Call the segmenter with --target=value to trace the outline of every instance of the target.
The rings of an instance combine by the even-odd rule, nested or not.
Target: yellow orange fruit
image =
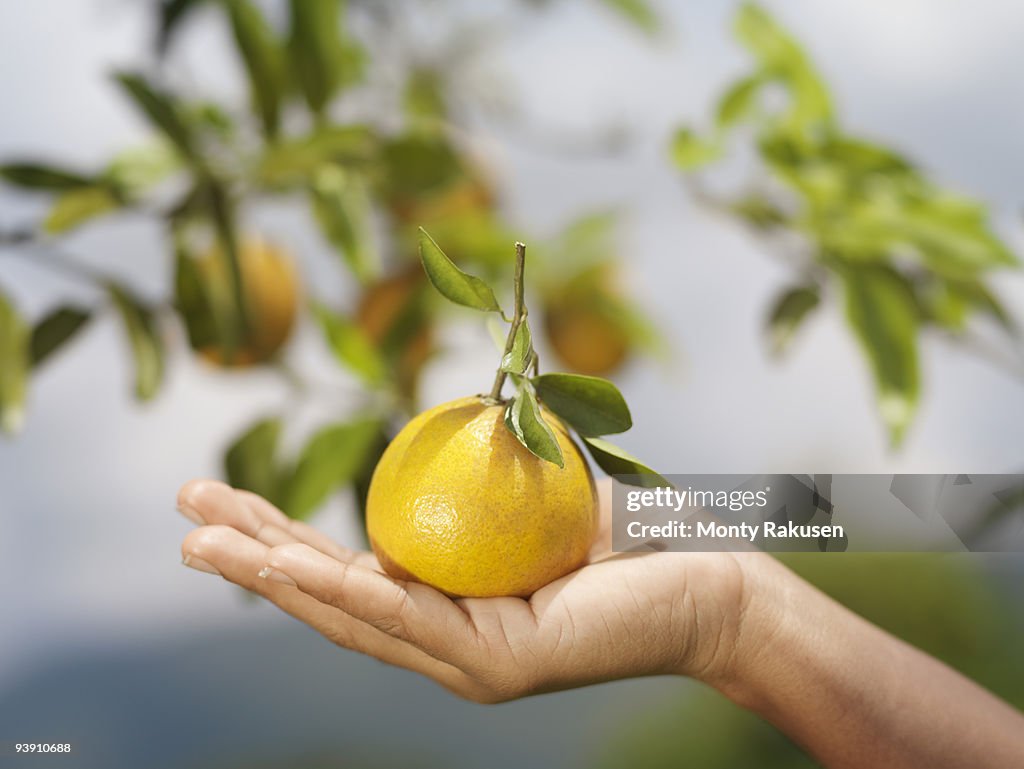
[[[537,457],[521,444],[504,424],[504,407],[474,395],[443,404],[418,415],[390,442],[372,476],[367,502],[367,528],[372,547],[383,567],[395,577],[420,581],[456,597],[525,596],[582,565],[596,535],[598,502],[592,474],[581,452],[560,422],[545,412],[563,454],[564,469]]]
[[[265,362],[274,356],[288,340],[295,324],[300,296],[300,280],[293,260],[287,252],[261,239],[249,238],[241,242],[237,251],[247,316],[247,333],[230,356],[222,343],[205,345],[199,350],[203,358],[217,365],[243,367]],[[218,246],[214,247],[197,259],[198,272],[208,298],[214,306],[233,308],[234,300],[227,268]]]
[[[630,341],[623,329],[598,310],[582,302],[552,305],[547,308],[545,314],[545,329],[550,345],[563,363],[577,373],[598,376],[608,375],[620,367],[630,353]]]

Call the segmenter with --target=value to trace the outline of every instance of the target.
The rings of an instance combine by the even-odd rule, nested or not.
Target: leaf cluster
[[[616,386],[603,378],[564,373],[539,373],[538,357],[534,349],[524,297],[525,246],[517,243],[517,263],[515,273],[515,306],[511,317],[506,317],[492,288],[483,280],[460,269],[425,230],[420,231],[420,254],[426,274],[437,291],[452,303],[487,313],[496,313],[510,325],[490,399],[500,403],[502,386],[508,377],[515,386],[515,394],[505,402],[504,424],[525,448],[541,459],[564,468],[564,457],[555,431],[575,430],[597,465],[610,474],[639,476],[638,484],[655,486],[670,485],[667,481],[635,457],[600,436],[626,432],[633,424],[627,403]]]
[[[672,159],[689,175],[724,160],[732,136],[752,136],[760,164],[759,176],[733,198],[708,200],[764,235],[787,231],[798,236],[797,277],[775,297],[766,322],[771,350],[782,353],[799,328],[822,307],[824,299],[835,293],[843,306],[847,323],[862,348],[875,380],[880,414],[895,445],[900,442],[918,406],[921,389],[919,350],[922,331],[935,328],[963,340],[973,317],[988,317],[1012,335],[1015,330],[1009,315],[988,284],[991,271],[1018,265],[1018,260],[994,232],[983,204],[944,189],[899,152],[843,130],[827,87],[798,42],[758,6],[748,3],[741,8],[735,20],[735,34],[754,59],[754,69],[731,85],[718,100],[714,129],[704,137],[689,128],[679,128],[672,143]]]
[[[456,118],[451,78],[459,63],[450,53],[444,66],[412,56],[396,65],[392,50],[402,47],[402,25],[389,22],[395,15],[341,0],[282,0],[274,6],[252,0],[161,0],[155,4],[157,27],[155,66],[113,73],[111,83],[154,134],[144,145],[124,149],[97,167],[78,168],[30,157],[0,163],[0,182],[49,200],[48,212],[31,232],[0,233],[0,245],[25,249],[25,254],[94,284],[101,298],[92,306],[64,305],[31,324],[12,298],[0,290],[0,428],[13,432],[22,424],[31,374],[104,316],[120,324],[134,364],[133,394],[142,402],[158,395],[165,376],[169,321],[179,323],[191,348],[225,366],[264,365],[284,376],[297,399],[308,392],[301,374],[287,367],[277,351],[255,357],[262,309],[247,290],[243,251],[254,204],[277,199],[299,204],[364,298],[415,260],[420,223],[436,228],[454,253],[494,275],[502,270],[510,230],[497,207],[492,179],[449,129]],[[423,289],[413,288],[381,333],[370,333],[354,311],[335,301],[305,301],[333,359],[355,377],[362,394],[361,418],[327,425],[293,458],[278,445],[288,426],[283,418],[260,419],[225,451],[225,472],[235,485],[263,493],[293,515],[305,516],[332,490],[348,483],[364,491],[387,424],[415,408],[416,369],[429,334],[436,308]],[[140,297],[130,286],[62,255],[56,240],[91,224],[127,213],[156,220],[166,234],[171,297],[157,299]],[[174,85],[172,48],[201,14],[225,24],[246,86],[244,103],[219,102]],[[600,2],[647,33],[654,31],[656,19],[645,1]],[[398,115],[353,96],[356,85],[374,94],[374,103],[398,105]]]
[[[294,458],[282,458],[280,446],[284,423],[279,416],[259,420],[233,441],[227,449],[224,460],[225,475],[233,487],[248,489],[264,497],[296,519],[306,519],[325,502],[331,493],[370,475],[387,441],[381,420],[371,418],[321,426],[307,441]]]

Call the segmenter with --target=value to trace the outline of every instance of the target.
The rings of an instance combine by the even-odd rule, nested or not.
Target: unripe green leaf
[[[248,428],[228,447],[224,457],[224,466],[226,477],[231,486],[251,491],[262,496],[275,505],[281,505],[281,475],[276,465],[276,456],[280,435],[283,425],[279,417],[260,419]]]
[[[889,430],[892,443],[898,446],[915,412],[920,394],[917,341],[919,314],[913,290],[904,277],[893,269],[882,265],[846,265],[842,272],[845,293],[847,318],[872,366],[875,376],[879,409]]]
[[[630,484],[647,488],[666,487],[673,487],[671,483],[626,451],[600,438],[588,437],[583,437],[583,441],[592,457],[601,469],[610,475],[622,475],[637,476],[636,481]]]
[[[0,178],[6,182],[23,188],[30,189],[55,191],[77,189],[95,184],[95,179],[78,173],[47,165],[35,163],[13,163],[0,166]]]
[[[170,94],[157,88],[144,77],[136,73],[124,72],[115,75],[115,79],[152,123],[164,133],[184,157],[194,160],[198,158],[197,142],[192,129],[180,112],[178,103]]]
[[[0,431],[10,433],[18,432],[23,421],[29,368],[29,329],[14,304],[0,293]]]
[[[113,190],[109,186],[98,185],[68,190],[57,197],[43,224],[43,229],[49,234],[58,234],[66,232],[91,219],[120,208],[121,202]]]
[[[332,351],[338,360],[365,380],[368,384],[375,385],[381,383],[386,377],[387,367],[378,349],[359,326],[347,319],[330,311],[323,306],[315,305],[314,313],[321,326]]]
[[[451,261],[426,231],[421,228],[419,242],[421,259],[428,277],[436,289],[449,300],[460,305],[487,312],[502,312],[491,288],[481,279],[464,272]]]
[[[501,370],[511,374],[522,375],[526,373],[534,357],[531,334],[528,323],[525,318],[517,328],[513,343],[512,349],[502,357]]]
[[[550,426],[544,420],[538,403],[529,382],[525,382],[516,395],[506,408],[505,421],[507,427],[527,449],[540,458],[555,464],[561,468],[565,467],[561,449]]]
[[[671,150],[672,159],[679,168],[684,171],[696,170],[721,158],[723,151],[719,142],[713,142],[702,139],[691,130],[687,128],[680,128],[676,133],[672,141]]]
[[[380,430],[380,422],[371,419],[344,424],[329,425],[314,434],[300,455],[293,474],[286,483],[282,506],[289,516],[298,519],[306,518],[320,506],[333,491],[343,485],[350,483],[365,464],[369,453],[376,445]]]
[[[783,353],[801,324],[820,302],[819,289],[813,285],[786,288],[777,298],[769,315],[768,324],[769,341],[774,355]]]
[[[312,190],[313,212],[325,236],[339,252],[358,279],[365,281],[373,277],[377,269],[377,255],[371,231],[371,204],[364,185],[358,177],[346,172],[337,164],[326,164],[315,174]]]
[[[610,382],[599,377],[560,373],[549,373],[533,378],[532,383],[545,406],[575,429],[582,436],[597,436],[624,432],[633,426],[628,406],[620,391]]]
[[[30,346],[30,355],[32,366],[38,366],[46,360],[50,355],[67,342],[84,327],[91,317],[90,311],[74,307],[61,307],[49,314],[36,324],[32,331]]]
[[[228,0],[227,9],[236,43],[249,77],[251,94],[254,108],[262,121],[264,133],[267,137],[275,137],[278,133],[282,97],[286,81],[286,71],[284,51],[260,10],[249,0]]]
[[[142,401],[151,399],[159,389],[164,373],[164,348],[156,327],[154,313],[119,285],[110,284],[109,293],[122,319],[135,363],[135,397]]]

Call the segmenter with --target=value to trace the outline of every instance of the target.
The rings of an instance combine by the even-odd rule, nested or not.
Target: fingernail
[[[180,504],[177,508],[182,515],[197,525],[206,525],[206,521],[200,516],[198,512],[191,507],[185,504]]]
[[[182,564],[186,566],[202,572],[216,575],[220,575],[220,573],[217,569],[207,562],[193,555],[189,554],[182,559]]]
[[[296,586],[296,582],[289,576],[279,571],[275,570],[269,566],[265,566],[258,572],[258,577],[286,585],[292,586]]]

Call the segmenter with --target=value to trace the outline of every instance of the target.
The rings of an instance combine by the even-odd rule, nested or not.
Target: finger
[[[186,484],[179,493],[179,509],[190,510],[208,525],[223,525],[228,526],[270,547],[297,541],[296,537],[287,531],[287,517],[274,508],[278,515],[258,515],[237,491],[223,482],[212,480],[198,480]]]
[[[402,581],[355,564],[347,564],[328,557],[309,546],[299,544],[272,548],[268,554],[267,565],[295,581],[300,591],[333,606],[389,635],[411,644],[435,658],[449,663],[473,675],[486,666],[482,641],[468,615],[441,593],[425,585]]]
[[[257,576],[266,563],[270,548],[229,526],[213,525],[198,528],[185,537],[182,547],[182,557],[197,558],[213,567],[227,580],[260,594],[294,617],[309,625],[337,644],[369,655],[388,663],[423,673],[454,690],[467,686],[467,677],[460,671],[430,656],[416,647],[384,633],[336,608],[321,602],[290,585]]]
[[[381,571],[380,564],[372,553],[353,549],[342,546],[312,526],[304,522],[290,518],[267,500],[258,495],[246,490],[235,490],[237,494],[253,513],[266,522],[283,529],[290,534],[294,541],[304,543],[336,559]],[[285,544],[285,542],[276,542],[272,544]]]
[[[188,482],[178,492],[178,509],[186,516],[202,525],[223,525],[230,526],[250,536],[256,536],[266,521],[258,517],[237,495],[231,487],[220,481],[208,479],[199,479]]]
[[[373,554],[342,547],[309,525],[291,519],[263,498],[251,492],[236,490],[221,481],[202,479],[184,485],[178,495],[179,509],[190,519],[213,525],[227,525],[269,546],[273,546],[302,541],[337,559],[358,563],[369,568],[380,568]]]

